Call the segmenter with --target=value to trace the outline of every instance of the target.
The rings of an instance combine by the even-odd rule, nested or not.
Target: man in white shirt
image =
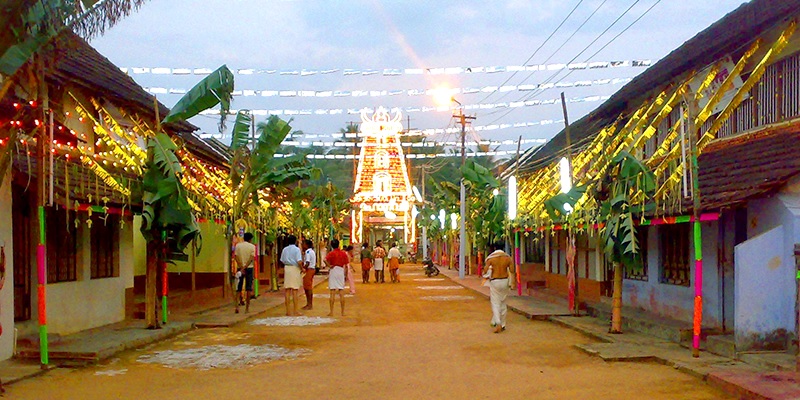
[[[305,239],[303,242],[305,250],[303,254],[304,267],[303,286],[307,302],[306,306],[301,309],[305,310],[313,310],[313,282],[316,271],[316,255],[313,246],[313,241],[309,239]]]
[[[287,245],[282,251],[280,260],[284,265],[284,278],[285,298],[286,316],[292,316],[301,315],[298,311],[298,291],[302,285],[301,268],[303,264],[302,254],[300,248],[296,246],[297,238],[293,235],[289,235],[287,239]],[[290,297],[293,304],[291,313],[290,310]]]
[[[256,253],[256,246],[251,243],[253,239],[253,234],[248,232],[243,235],[244,241],[236,244],[234,251],[234,257],[238,266],[238,270],[242,275],[238,283],[237,292],[237,297],[235,303],[235,313],[239,313],[239,304],[244,283],[246,293],[245,304],[245,313],[249,313],[249,306],[253,291],[253,287],[254,269]]]

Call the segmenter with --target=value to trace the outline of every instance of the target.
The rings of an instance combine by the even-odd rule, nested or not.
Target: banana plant
[[[653,206],[649,201],[655,194],[656,186],[654,173],[638,159],[626,151],[622,151],[610,162],[609,175],[613,177],[610,181],[609,195],[600,204],[600,219],[606,222],[602,233],[604,244],[604,251],[609,260],[614,264],[614,278],[612,300],[612,314],[611,333],[622,333],[621,320],[623,268],[632,271],[640,271],[643,265],[640,258],[640,245],[637,241],[634,221],[641,216]]]
[[[186,190],[180,182],[182,167],[176,154],[177,146],[161,129],[162,124],[184,120],[193,117],[208,108],[221,104],[223,115],[227,113],[234,85],[232,73],[224,65],[216,71],[202,80],[184,96],[164,119],[157,124],[157,131],[154,137],[148,138],[148,157],[143,178],[143,203],[141,232],[147,241],[147,262],[145,292],[146,316],[146,323],[149,328],[158,328],[158,321],[155,310],[156,294],[156,276],[159,267],[166,274],[166,263],[168,259],[183,259],[187,257],[183,252],[193,240],[200,239],[200,232]],[[164,321],[166,321],[166,297],[161,304],[164,309]]]
[[[265,189],[274,189],[292,184],[302,180],[311,178],[314,170],[307,166],[305,157],[299,154],[287,157],[275,158],[274,156],[284,139],[291,130],[289,123],[272,114],[267,121],[257,124],[256,132],[258,137],[252,150],[246,147],[246,143],[250,140],[246,134],[250,129],[245,127],[254,122],[249,118],[244,118],[240,112],[234,124],[231,147],[234,154],[230,178],[235,190],[234,209],[234,217],[238,218],[242,216],[246,207],[252,204],[258,204],[259,192]]]
[[[655,194],[656,186],[654,174],[645,164],[626,151],[622,151],[611,160],[606,175],[597,180],[573,187],[568,193],[561,193],[545,201],[545,206],[552,221],[563,221],[569,219],[570,212],[583,196],[593,196],[600,208],[596,211],[598,221],[602,223],[601,233],[604,252],[607,258],[614,266],[611,333],[621,333],[622,283],[624,271],[640,271],[643,265],[640,256],[640,245],[637,241],[635,221],[652,208],[651,200]]]
[[[500,183],[494,176],[489,168],[479,164],[473,160],[468,160],[461,169],[462,174],[470,190],[472,202],[470,206],[469,223],[475,236],[474,241],[476,247],[481,250],[488,245],[489,241],[503,235],[503,224],[505,212],[504,203],[505,196],[499,194],[494,196],[494,190],[499,189]]]

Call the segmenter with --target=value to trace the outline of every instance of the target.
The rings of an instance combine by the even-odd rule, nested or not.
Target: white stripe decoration
[[[297,69],[285,70],[245,68],[232,70],[239,75],[274,74],[289,76],[311,76],[319,74],[331,74],[341,71],[343,76],[367,76],[380,74],[384,76],[415,75],[452,75],[484,73],[489,74],[509,72],[575,70],[621,68],[640,68],[652,66],[652,61],[648,59],[632,59],[630,60],[598,61],[582,63],[574,63],[568,64],[560,63],[525,65],[491,66],[441,67],[419,68],[408,68],[404,69],[396,68],[368,69],[343,69],[337,68],[321,70],[309,69]],[[185,75],[190,69],[194,75],[207,75],[214,71],[210,68],[130,67],[120,67],[122,71],[126,73],[131,72],[135,74],[164,74]]]
[[[289,109],[261,109],[249,110],[256,115],[338,115],[346,112],[349,115],[360,115],[363,109],[368,113],[374,113],[373,109],[369,107],[361,108],[335,109],[307,109],[303,110]],[[554,105],[560,102],[560,98],[552,98],[554,99],[536,100],[529,100],[516,102],[506,103],[470,104],[464,106],[463,109],[468,111],[531,107],[546,105]],[[447,107],[407,107],[403,108],[395,107],[388,111],[393,113],[399,110],[406,113],[423,112],[448,112],[451,110]],[[611,97],[607,95],[600,96],[595,94],[595,96],[575,97],[566,99],[566,103],[577,103],[605,101]],[[209,110],[204,110],[200,115],[220,115],[220,110],[214,109]],[[232,109],[228,111],[230,115],[235,115],[239,110]],[[162,87],[160,91],[166,91]]]
[[[458,290],[465,289],[461,286],[418,286],[415,288],[419,289],[424,290]]]
[[[363,90],[337,91],[323,90],[319,91],[311,90],[266,90],[249,89],[245,90],[235,90],[232,94],[233,96],[254,97],[280,97],[284,98],[299,97],[317,97],[322,98],[333,97],[380,97],[405,95],[412,96],[431,96],[435,89],[407,89],[385,90]],[[503,93],[515,91],[523,92],[556,88],[584,87],[622,84],[630,82],[632,78],[613,78],[540,84],[510,85],[499,87],[495,86],[454,88],[449,90],[455,95],[460,94],[491,93],[499,92]],[[188,89],[180,88],[146,87],[145,90],[153,94],[172,93],[177,90],[184,94]]]

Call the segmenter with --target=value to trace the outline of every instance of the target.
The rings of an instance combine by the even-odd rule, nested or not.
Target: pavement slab
[[[795,400],[800,398],[800,374],[793,371],[786,371],[766,373],[762,372],[717,370],[710,373],[708,377],[708,382],[718,386],[729,392],[739,396],[743,399]]]

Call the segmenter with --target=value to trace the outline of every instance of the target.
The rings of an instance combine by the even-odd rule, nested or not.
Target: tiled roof
[[[93,93],[102,93],[103,97],[116,104],[133,108],[141,115],[146,116],[155,120],[153,96],[147,92],[128,75],[124,73],[109,60],[89,45],[86,41],[74,34],[68,33],[62,41],[64,50],[56,59],[55,71],[51,72],[51,78],[67,81],[71,84],[81,86]],[[165,127],[183,139],[189,151],[221,167],[227,166],[229,162],[205,142],[196,137],[192,132],[197,130],[197,127],[187,122],[168,123]],[[162,119],[170,110],[159,102],[159,115]]]
[[[712,142],[699,157],[701,206],[704,211],[718,210],[723,207],[731,207],[746,203],[749,199],[770,195],[779,189],[800,172],[800,123],[788,126],[768,129],[727,139],[722,139]]]
[[[764,32],[800,14],[800,0],[753,0],[742,5],[699,33],[632,80],[596,109],[570,126],[571,140],[573,145],[597,134],[602,128],[611,124],[621,114],[630,113],[637,108],[649,97],[669,83],[693,70],[705,67],[726,55],[730,55],[737,59],[747,48],[747,44],[755,40]],[[533,157],[523,162],[522,169],[526,171],[534,171],[547,165],[557,158],[566,145],[565,133],[563,130],[542,147]]]
[[[153,96],[148,93],[129,76],[121,71],[118,67],[92,47],[83,39],[72,33],[66,33],[60,41],[61,52],[56,56],[54,70],[49,71],[48,78],[83,87],[93,93],[100,93],[115,104],[134,108],[139,114],[155,119]],[[188,122],[180,122],[166,126],[177,132],[191,132],[199,129]],[[159,114],[162,119],[170,110],[159,102]]]

